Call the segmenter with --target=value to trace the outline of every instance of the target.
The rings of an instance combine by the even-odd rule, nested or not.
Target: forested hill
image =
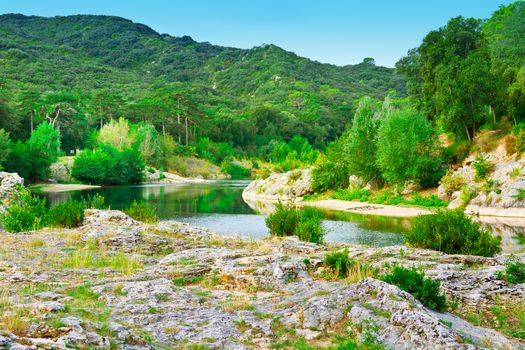
[[[40,104],[50,94],[69,93],[67,100],[83,107],[75,109],[86,116],[85,123],[94,127],[104,118],[122,116],[154,123],[159,128],[161,122],[173,136],[181,132],[168,120],[176,114],[173,107],[161,104],[177,95],[177,108],[196,121],[197,130],[193,137],[206,136],[216,141],[232,143],[236,146],[243,147],[254,144],[253,135],[232,135],[228,128],[252,128],[264,137],[257,142],[265,144],[272,139],[288,140],[295,134],[304,136],[313,144],[321,146],[341,133],[351,117],[351,104],[357,98],[366,95],[381,99],[391,90],[396,90],[398,96],[405,96],[405,82],[393,69],[375,66],[373,59],[366,59],[358,65],[338,66],[311,61],[273,45],[264,45],[247,50],[196,42],[190,36],[176,37],[158,33],[146,26],[118,17],[83,15],[47,18],[14,14],[0,15],[0,53],[2,101],[14,122],[0,124],[14,135],[27,135],[28,111],[20,106],[29,104],[27,95],[37,96]],[[83,147],[84,135],[77,135],[74,140],[62,140],[72,145]],[[261,117],[280,124],[279,131],[270,125],[261,125]],[[100,106],[100,96],[115,99]]]

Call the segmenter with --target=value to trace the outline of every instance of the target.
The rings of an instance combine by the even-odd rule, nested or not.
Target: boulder
[[[350,176],[349,177],[349,189],[358,189],[363,188],[366,184],[366,183],[363,178],[356,175],[352,175]]]
[[[4,210],[13,194],[17,186],[24,184],[24,180],[16,173],[0,172],[0,212]]]
[[[294,201],[314,192],[311,185],[312,179],[311,173],[309,169],[298,169],[285,173],[272,174],[269,178],[254,181],[247,186],[243,192],[243,198],[251,199],[272,200]]]

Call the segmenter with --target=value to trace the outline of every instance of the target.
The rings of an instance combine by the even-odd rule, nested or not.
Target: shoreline
[[[376,204],[365,202],[349,201],[330,199],[315,201],[304,201],[300,198],[295,200],[285,199],[280,199],[272,197],[254,196],[243,194],[243,200],[247,201],[266,203],[288,202],[298,206],[311,206],[321,208],[319,209],[333,210],[350,213],[369,215],[405,218],[410,218],[422,215],[427,215],[433,213],[429,209],[418,207],[396,206],[392,205]]]

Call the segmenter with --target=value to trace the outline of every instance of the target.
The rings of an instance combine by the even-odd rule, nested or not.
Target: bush
[[[511,156],[516,153],[517,153],[518,150],[517,145],[517,139],[515,136],[511,135],[507,135],[504,140],[505,144],[506,154],[507,156]]]
[[[251,174],[251,170],[240,165],[232,162],[227,162],[222,164],[221,168],[221,172],[225,173],[230,175],[232,179],[245,179],[250,178]]]
[[[354,201],[352,200],[368,201],[371,195],[369,191],[365,189],[342,189],[344,190],[339,190],[330,197],[332,198],[341,200]]]
[[[144,202],[138,202],[134,200],[128,209],[124,210],[125,213],[135,220],[140,221],[146,223],[155,223],[158,219],[155,213],[155,209]]]
[[[447,308],[446,297],[440,290],[440,282],[426,277],[423,271],[418,271],[415,267],[407,268],[397,265],[395,265],[390,272],[381,277],[382,280],[390,284],[398,286],[401,289],[411,294],[424,305],[432,309],[443,311]]]
[[[423,116],[407,110],[401,110],[385,117],[382,121],[378,131],[377,152],[377,164],[384,179],[391,184],[403,184],[409,181],[413,181],[424,187],[429,187],[435,185],[443,175],[443,159],[441,150],[439,146],[431,123]]]
[[[347,279],[351,284],[367,277],[375,277],[378,273],[378,269],[372,267],[370,264],[357,261],[349,258],[348,255],[348,249],[344,249],[343,251],[338,251],[326,254],[324,258],[324,265],[331,271],[326,277],[333,279]]]
[[[72,228],[81,226],[84,219],[84,203],[77,201],[67,202],[61,203],[51,208],[48,213],[49,221],[52,226],[59,227]]]
[[[344,136],[329,145],[325,156],[320,156],[317,160],[315,165],[312,170],[312,189],[316,192],[320,193],[332,189],[347,188],[349,183],[348,180],[349,174],[346,154],[342,148],[342,144]]]
[[[310,207],[305,207],[300,210],[299,215],[299,221],[296,228],[295,232],[298,238],[302,241],[313,243],[322,243],[325,232],[324,228],[322,227],[323,215],[318,209]]]
[[[474,180],[476,181],[480,181],[486,178],[488,174],[489,174],[493,171],[494,167],[494,165],[489,161],[488,156],[486,156],[482,154],[478,154],[472,163],[472,167],[474,168],[475,174]]]
[[[287,207],[280,202],[276,206],[275,212],[269,215],[265,220],[266,225],[269,229],[271,235],[278,236],[290,236],[295,234],[299,219],[298,213],[295,208]]]
[[[88,209],[106,209],[104,196],[101,195],[97,193],[93,196],[88,195],[86,198],[82,198],[83,203],[85,208]]]
[[[505,271],[498,273],[498,277],[503,279],[510,284],[516,284],[525,282],[525,266],[516,256],[512,256],[505,262]]]
[[[411,229],[406,235],[406,241],[413,246],[441,251],[450,254],[461,254],[485,256],[491,256],[501,251],[500,243],[499,239],[493,237],[490,231],[481,228],[480,224],[471,219],[460,209],[456,210],[441,210],[432,215],[424,215],[417,217],[414,221]]]
[[[465,184],[465,180],[459,173],[455,173],[452,169],[449,169],[446,174],[442,178],[439,183],[444,186],[445,191],[449,195],[456,191],[460,191],[461,189]]]
[[[345,278],[348,274],[349,269],[351,264],[351,260],[348,256],[348,248],[343,250],[330,253],[327,253],[324,258],[324,263],[333,273],[334,277],[339,278]]]
[[[9,206],[4,213],[0,215],[0,220],[2,223],[5,230],[9,232],[22,232],[26,231],[37,230],[44,227],[48,222],[46,203],[45,199],[42,199],[35,195],[32,195],[29,190],[22,187],[18,187],[15,197],[11,199]]]
[[[136,184],[142,182],[144,174],[145,164],[139,152],[131,149],[118,150],[112,146],[108,145],[103,145],[96,150],[83,150],[76,158],[72,170],[72,176],[83,182],[96,185],[109,184],[115,185]]]

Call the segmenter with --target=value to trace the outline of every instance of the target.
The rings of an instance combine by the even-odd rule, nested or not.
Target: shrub
[[[517,139],[515,136],[511,135],[507,135],[504,140],[505,143],[506,153],[507,156],[510,156],[514,154],[518,151],[517,144]]]
[[[29,190],[22,187],[18,187],[15,197],[11,199],[9,206],[4,213],[0,215],[0,220],[2,223],[5,230],[9,232],[19,232],[37,230],[45,226],[48,222],[46,203],[45,199],[42,199],[35,195],[32,195]]]
[[[331,271],[326,277],[333,279],[345,278],[348,282],[353,283],[368,277],[376,277],[378,273],[378,268],[373,268],[370,264],[357,261],[348,257],[348,249],[344,249],[343,251],[338,251],[326,254],[324,260],[324,265]]]
[[[71,201],[58,204],[50,209],[48,214],[50,225],[57,227],[64,227],[69,228],[78,227],[82,224],[84,217],[84,203],[77,201]]]
[[[516,256],[512,256],[505,262],[505,268],[504,272],[499,272],[498,277],[503,279],[510,284],[525,283],[525,266]]]
[[[389,114],[382,120],[378,131],[376,163],[380,170],[383,178],[391,184],[403,184],[409,181],[413,181],[424,187],[429,187],[435,185],[443,175],[443,161],[442,152],[440,148],[431,123],[423,116],[407,110],[402,110]]]
[[[514,167],[509,171],[508,176],[512,179],[516,179],[519,177],[523,176],[523,167],[520,165]]]
[[[135,220],[147,223],[155,223],[158,219],[155,213],[155,209],[144,202],[138,202],[134,200],[128,209],[124,210],[125,213]]]
[[[486,194],[488,194],[491,192],[501,193],[500,187],[500,183],[496,180],[491,178],[487,178],[481,186],[480,190]]]
[[[487,175],[493,171],[494,167],[494,165],[489,161],[488,156],[486,156],[482,154],[478,154],[472,163],[472,167],[474,168],[475,174],[475,178],[474,176],[475,181],[480,181],[486,178]]]
[[[343,142],[345,137],[344,135],[329,145],[324,156],[319,156],[312,170],[312,188],[316,193],[324,192],[330,189],[336,189],[348,187],[349,174],[347,156],[343,148]]]
[[[46,180],[49,174],[49,167],[58,159],[60,143],[60,136],[59,132],[46,122],[38,126],[29,139],[24,144],[20,141],[14,144],[9,155],[4,164],[7,171],[17,173],[27,181]]]
[[[221,168],[221,172],[225,173],[231,176],[232,179],[243,179],[250,178],[251,174],[251,170],[242,166],[242,165],[231,162],[226,162],[222,164]]]
[[[335,193],[331,197],[335,199],[352,201],[355,200],[366,201],[368,200],[370,196],[370,192],[368,190],[364,189],[343,189],[345,190],[340,190]]]
[[[461,206],[463,207],[467,205],[472,199],[476,197],[478,193],[478,189],[474,187],[470,187],[466,185],[461,188],[460,195],[459,197],[462,204]]]
[[[518,201],[524,201],[525,199],[525,189],[521,188],[516,188],[516,193],[511,196],[513,198],[517,200]]]
[[[9,155],[11,151],[10,148],[10,144],[11,142],[9,137],[9,133],[4,130],[5,129],[0,129],[0,170],[4,169],[3,168],[3,165],[8,158]]]
[[[456,210],[441,210],[432,215],[424,215],[417,217],[414,221],[411,229],[406,235],[406,242],[416,247],[425,248],[441,251],[450,254],[461,254],[487,256],[491,256],[501,251],[500,243],[499,239],[493,237],[490,231],[481,228],[479,223],[475,222],[464,213],[460,208]]]
[[[440,181],[440,185],[443,185],[445,190],[448,195],[451,195],[453,192],[461,190],[461,189],[465,184],[465,180],[460,174],[456,173],[451,169],[444,175]]]
[[[88,209],[106,209],[104,196],[101,195],[97,193],[98,194],[96,194],[92,196],[88,195],[86,198],[82,198],[83,203],[85,208]]]
[[[302,241],[314,243],[322,243],[325,232],[324,228],[322,226],[323,214],[318,209],[310,207],[305,207],[300,210],[299,215],[299,220],[295,232],[298,238]]]
[[[294,234],[296,230],[298,224],[299,218],[297,210],[294,208],[288,207],[279,202],[276,207],[275,212],[269,215],[265,220],[266,225],[269,229],[271,235],[278,236],[290,236]]]
[[[345,278],[348,274],[349,269],[351,264],[351,260],[348,256],[348,249],[345,249],[341,251],[336,251],[331,253],[327,253],[324,258],[324,264],[333,272],[333,276],[337,278]]]
[[[145,164],[139,152],[131,149],[118,150],[112,146],[108,145],[103,145],[96,150],[83,150],[76,158],[72,170],[72,175],[77,179],[84,182],[97,185],[108,184],[120,185],[129,184],[136,184],[142,182]]]
[[[521,154],[525,152],[525,129],[522,128],[515,134],[516,138],[516,148],[519,154]]]
[[[418,271],[415,267],[407,268],[398,265],[394,265],[391,271],[381,277],[382,280],[390,284],[398,286],[401,289],[411,294],[424,305],[434,310],[442,311],[447,308],[446,297],[440,290],[440,282],[426,277],[423,271]]]

